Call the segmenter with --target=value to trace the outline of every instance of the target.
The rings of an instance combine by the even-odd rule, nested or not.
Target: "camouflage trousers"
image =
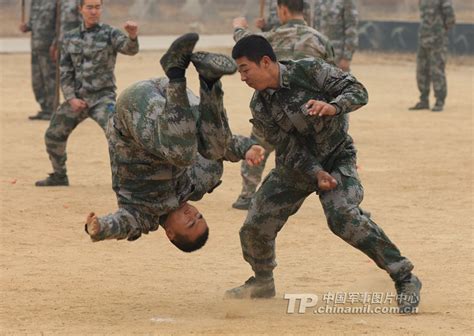
[[[264,159],[259,165],[255,166],[251,166],[244,160],[242,160],[241,167],[242,186],[242,190],[240,196],[243,198],[252,198],[255,193],[258,186],[262,178],[262,175],[265,168],[266,163],[270,154],[274,151],[274,147],[265,140],[262,136],[258,135],[254,129],[252,129],[250,138],[255,141],[265,149],[265,154]]]
[[[325,213],[330,230],[335,234],[370,257],[379,267],[387,271],[394,280],[400,279],[407,275],[413,268],[411,262],[400,254],[399,250],[390,240],[379,226],[370,219],[370,214],[362,210],[359,206],[363,198],[363,188],[359,180],[354,161],[338,164],[331,174],[337,181],[338,185],[334,190],[320,193],[319,198]],[[248,214],[243,226],[240,231],[240,238],[244,258],[251,266],[256,275],[262,274],[269,275],[276,266],[275,247],[275,240],[278,233],[291,215],[295,214],[307,197],[316,191],[316,182],[305,181],[303,176],[298,176],[284,168],[276,167],[266,178],[252,200]]]
[[[420,101],[425,102],[429,102],[430,87],[432,82],[436,100],[443,104],[447,95],[447,84],[445,72],[445,68],[447,56],[447,40],[442,46],[427,48],[420,45],[417,54],[417,70],[416,75],[418,88],[420,92]]]
[[[55,98],[56,76],[56,67],[49,54],[48,50],[41,50],[39,51],[33,50],[31,54],[32,80],[32,85],[35,98],[40,106],[42,112],[49,114],[53,113]]]
[[[69,136],[73,131],[81,122],[90,117],[105,131],[110,117],[112,116],[115,110],[115,94],[112,92],[102,96],[96,100],[85,109],[80,112],[75,112],[67,101],[61,104],[57,110],[53,115],[48,128],[45,134],[45,139],[46,147],[54,172],[60,174],[66,174],[67,171],[66,166],[67,155],[66,150],[67,141]]]

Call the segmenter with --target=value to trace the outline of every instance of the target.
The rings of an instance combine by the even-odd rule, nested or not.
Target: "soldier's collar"
[[[285,26],[302,25],[307,25],[305,21],[301,19],[292,19],[288,20],[284,25],[281,26]]]
[[[279,87],[277,90],[269,88],[265,90],[266,93],[271,96],[272,95],[277,91],[282,88],[290,89],[289,73],[287,67],[283,64],[279,62],[278,64],[280,69],[279,74],[280,79],[279,80]]]
[[[85,27],[85,23],[83,21],[80,26],[80,32],[83,33],[89,31],[93,31],[101,28],[103,24],[100,22],[92,27],[88,28]]]

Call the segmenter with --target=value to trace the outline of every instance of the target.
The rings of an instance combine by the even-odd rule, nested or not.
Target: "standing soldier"
[[[278,0],[277,12],[281,25],[275,28],[270,31],[259,34],[265,37],[273,47],[278,60],[300,59],[310,57],[318,57],[332,63],[334,62],[334,51],[328,39],[314,29],[308,26],[305,21],[303,12],[305,7],[303,0]],[[244,161],[241,162],[242,191],[238,198],[233,204],[233,208],[244,210],[248,209],[252,198],[262,177],[266,161],[270,153],[274,150],[273,146],[266,142],[263,136],[259,135],[256,129],[252,128],[251,138],[255,140],[265,148],[265,157],[263,162],[259,165],[255,166],[251,166]],[[245,18],[236,18],[233,23],[234,25],[234,39],[237,41],[246,36],[251,35]]]
[[[439,112],[443,110],[445,100],[447,93],[447,86],[445,72],[445,67],[447,55],[448,39],[448,32],[455,24],[455,16],[453,6],[451,0],[420,0],[419,4],[421,19],[421,24],[419,30],[419,42],[417,56],[417,83],[420,94],[420,101],[414,106],[409,109],[414,110],[429,109],[429,100],[430,86],[432,81],[436,100],[432,112]]]
[[[66,101],[60,106],[53,116],[45,135],[46,148],[53,167],[54,172],[47,178],[36,182],[36,186],[65,186],[69,185],[66,173],[66,146],[68,137],[79,123],[89,117],[96,121],[105,132],[109,117],[115,112],[116,86],[114,72],[117,54],[135,55],[139,50],[137,37],[138,27],[136,23],[131,21],[126,22],[124,27],[128,34],[128,37],[119,30],[101,22],[102,0],[81,0],[79,9],[84,21],[81,26],[65,34],[61,54],[60,66],[61,74],[61,88]]]
[[[314,8],[314,17],[312,26],[326,36],[327,36],[333,45],[336,57],[336,65],[344,71],[350,71],[350,65],[353,55],[357,48],[358,44],[358,13],[356,7],[355,0],[316,0]]]
[[[39,103],[41,110],[35,115],[29,117],[30,120],[50,120],[53,110],[55,95],[55,85],[56,71],[54,63],[49,54],[49,50],[54,38],[55,33],[56,11],[56,5],[54,1],[48,1],[32,0],[31,4],[30,17],[27,23],[21,22],[19,29],[25,33],[31,31],[31,55],[32,77],[32,85],[36,101]]]
[[[227,291],[226,295],[231,298],[269,298],[275,296],[273,270],[276,266],[275,243],[277,235],[291,215],[295,214],[309,195],[318,194],[330,229],[336,235],[368,256],[394,280],[401,313],[416,313],[420,298],[421,282],[412,272],[413,265],[400,251],[382,230],[360,206],[363,198],[363,189],[356,170],[356,149],[348,132],[349,122],[347,114],[358,109],[368,102],[368,94],[364,86],[352,75],[317,58],[278,62],[270,44],[260,36],[250,35],[238,41],[232,51],[232,57],[236,60],[242,81],[255,90],[251,103],[253,123],[271,144],[276,147],[276,166],[265,180],[252,201],[245,221],[240,231],[241,245],[244,259],[250,264],[255,275],[249,278],[243,285]]]

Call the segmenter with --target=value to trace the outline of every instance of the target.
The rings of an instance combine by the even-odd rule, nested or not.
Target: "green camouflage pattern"
[[[26,24],[28,31],[31,31],[31,47],[32,51],[48,51],[55,37],[56,21],[56,2],[52,0],[45,1],[43,0],[32,0],[31,3],[29,20]]]
[[[80,112],[74,112],[68,102],[62,103],[53,115],[48,128],[45,134],[46,149],[53,168],[54,172],[63,175],[67,173],[66,165],[67,155],[66,150],[67,140],[69,136],[78,125],[87,118],[93,119],[105,131],[107,127],[108,120],[115,110],[115,92],[104,92],[94,96],[88,96],[88,100],[95,103]]]
[[[257,33],[266,38],[272,46],[279,61],[280,60],[292,60],[310,57],[318,57],[330,62],[334,62],[334,52],[331,44],[327,38],[314,29],[310,27],[302,20],[293,19],[267,32]],[[236,42],[244,37],[253,34],[248,29],[238,28],[234,32],[234,39]]]
[[[26,24],[27,30],[31,32],[31,59],[32,81],[32,86],[35,97],[43,113],[49,114],[53,113],[55,94],[56,70],[55,63],[50,59],[49,50],[55,36],[56,6],[55,1],[48,1],[32,0],[31,3],[29,20]]]
[[[265,179],[252,200],[247,217],[240,231],[240,237],[244,259],[250,264],[257,277],[261,274],[269,274],[276,267],[275,246],[276,236],[291,215],[295,214],[308,195],[318,193],[330,230],[350,244],[368,255],[377,265],[385,270],[395,279],[399,279],[408,274],[414,266],[400,252],[380,228],[371,219],[369,213],[359,208],[363,197],[363,189],[356,170],[356,151],[351,138],[348,134],[348,122],[347,113],[354,111],[367,103],[368,95],[364,86],[351,75],[319,59],[305,59],[297,61],[287,61],[280,63],[282,75],[280,89],[255,92],[251,104],[254,125],[276,149],[276,166]],[[336,106],[337,114],[333,116],[318,117],[306,115],[300,108],[310,99],[324,100]],[[320,192],[317,187],[316,172],[323,169],[330,173],[338,182],[337,187],[330,191]]]
[[[437,102],[443,106],[447,93],[447,84],[445,72],[445,68],[448,48],[448,30],[452,28],[455,24],[455,18],[453,6],[451,0],[420,0],[419,5],[420,8],[421,22],[419,30],[419,43],[417,55],[417,83],[420,93],[420,101],[428,103],[431,83],[433,84],[433,88]]]
[[[31,55],[32,85],[35,98],[40,106],[42,112],[48,114],[52,114],[54,109],[56,77],[56,66],[51,58],[48,50],[32,50]]]
[[[136,240],[140,235],[158,229],[160,217],[174,210],[187,200],[196,201],[215,188],[220,182],[223,170],[223,160],[235,162],[245,157],[245,153],[255,142],[248,138],[232,135],[223,105],[223,94],[219,80],[210,89],[201,81],[200,98],[196,97],[186,86],[186,82],[169,82],[166,77],[142,81],[134,84],[122,92],[117,103],[117,110],[108,127],[107,136],[111,161],[113,188],[117,196],[119,211],[100,218],[101,234],[92,240],[115,239]]]
[[[334,63],[334,52],[331,43],[324,36],[301,20],[291,20],[286,23],[271,30],[271,31],[258,34],[264,36],[272,46],[279,61],[280,60],[296,60],[311,57],[318,57],[323,59],[330,63]],[[259,183],[260,183],[267,159],[274,148],[253,130],[250,138],[257,139],[259,144],[265,148],[266,152],[264,161],[259,166],[250,166],[243,160],[241,165],[242,187],[241,196],[244,198],[249,198],[253,196]],[[246,36],[252,34],[249,30],[239,28],[234,31],[234,40],[237,41]]]
[[[80,26],[82,22],[82,18],[79,12],[78,8],[80,4],[80,0],[60,0],[60,32],[58,40],[61,44],[66,33]]]
[[[138,40],[132,40],[118,29],[103,23],[100,23],[89,29],[86,29],[84,24],[66,33],[64,38],[64,42],[62,47],[60,64],[61,80],[61,87],[65,100],[76,98],[80,98],[85,100],[90,105],[94,103],[88,97],[102,91],[105,92],[113,92],[116,88],[116,82],[114,71],[116,61],[117,53],[121,53],[127,55],[133,55],[137,54],[139,49]]]
[[[337,63],[342,59],[351,60],[358,46],[358,13],[355,0],[315,0],[314,7],[314,13],[312,26],[327,37],[331,42],[334,48]]]

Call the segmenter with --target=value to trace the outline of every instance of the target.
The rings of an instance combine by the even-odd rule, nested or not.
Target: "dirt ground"
[[[182,253],[170,245],[161,229],[132,243],[125,241],[91,242],[83,230],[83,220],[90,209],[104,215],[116,209],[105,138],[98,125],[89,120],[80,125],[70,138],[68,145],[70,188],[36,188],[33,183],[52,170],[42,141],[47,122],[29,122],[26,117],[38,111],[31,89],[29,55],[1,55],[1,160],[0,183],[1,204],[0,249],[0,334],[150,334],[161,335],[302,334],[467,335],[472,333],[472,314],[473,132],[473,66],[450,63],[448,69],[449,93],[445,112],[436,114],[428,111],[410,112],[406,109],[417,100],[414,62],[359,54],[354,60],[353,73],[368,87],[370,104],[351,115],[351,132],[357,144],[360,173],[365,189],[364,207],[415,265],[415,272],[423,281],[422,302],[417,316],[387,314],[314,314],[310,308],[305,314],[287,314],[287,300],[282,299],[285,293],[313,293],[321,298],[327,292],[378,293],[395,292],[390,278],[364,255],[333,235],[327,227],[318,199],[314,196],[309,197],[300,211],[290,219],[277,240],[278,266],[275,271],[277,294],[276,299],[235,301],[223,300],[224,291],[243,282],[250,274],[250,267],[242,260],[238,233],[246,213],[230,208],[240,190],[239,164],[227,164],[221,187],[198,204],[210,224],[210,239],[204,249],[191,255]],[[248,134],[250,113],[247,106],[252,92],[235,76],[224,78],[225,102],[234,133]],[[164,74],[158,65],[160,53],[141,53],[134,58],[118,57],[117,74],[119,91],[135,81]],[[197,92],[197,75],[189,70],[189,85]]]

